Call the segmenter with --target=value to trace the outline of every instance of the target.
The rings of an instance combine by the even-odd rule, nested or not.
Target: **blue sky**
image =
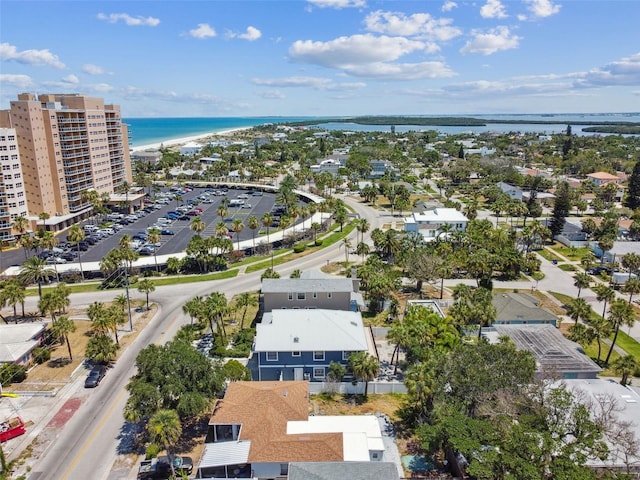
[[[124,117],[203,116],[321,116],[503,113],[640,112],[640,1],[636,0],[454,0],[386,1],[363,0],[101,1],[59,1],[1,0],[0,9],[0,109],[5,109],[18,93],[80,93],[104,98],[106,102],[121,105]]]

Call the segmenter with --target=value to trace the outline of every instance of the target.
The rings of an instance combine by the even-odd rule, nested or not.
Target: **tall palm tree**
[[[155,245],[161,240],[160,230],[155,227],[148,231],[147,241],[155,246],[153,250],[154,254],[154,259],[157,273],[159,271],[157,259],[157,249]]]
[[[625,283],[622,289],[623,292],[629,294],[628,303],[631,304],[633,296],[640,293],[640,278],[629,278]]]
[[[365,399],[368,395],[368,383],[377,377],[379,370],[379,364],[378,359],[370,355],[368,352],[363,351],[352,353],[349,357],[349,364],[354,375],[362,380],[365,384],[365,389],[364,393]]]
[[[360,241],[361,243],[364,242],[364,234],[370,229],[370,225],[369,221],[365,218],[364,217],[356,220],[356,228],[358,232],[359,232],[361,236]]]
[[[216,224],[215,228],[215,232],[216,236],[221,238],[228,234],[228,230],[226,223],[221,221]]]
[[[255,295],[250,292],[243,292],[238,295],[236,302],[237,307],[244,309],[243,310],[242,318],[240,328],[244,330],[244,324],[248,307],[250,306],[257,305],[258,301]]]
[[[583,288],[589,288],[591,282],[591,278],[589,274],[582,272],[578,272],[574,277],[574,286],[578,288],[577,298],[580,298],[580,295]]]
[[[239,241],[239,235],[244,228],[244,225],[240,219],[233,219],[231,227],[231,231],[235,233],[236,234],[237,248],[239,250],[240,250]]]
[[[58,338],[62,338],[66,342],[68,350],[70,362],[73,360],[71,347],[69,339],[69,334],[75,332],[76,328],[75,322],[67,316],[60,316],[52,328],[53,335]]]
[[[175,410],[165,409],[160,409],[149,419],[148,428],[153,442],[163,446],[166,451],[169,458],[169,463],[171,467],[172,477],[176,479],[174,463],[170,450],[170,446],[175,444],[179,439],[182,433],[182,427],[179,416]]]
[[[43,259],[36,256],[29,258],[23,263],[18,276],[19,280],[26,284],[37,283],[38,287],[39,297],[42,298],[42,283],[47,282],[56,276],[55,271],[49,267],[44,259]]]
[[[574,320],[574,324],[577,324],[579,320],[585,321],[589,319],[591,314],[591,307],[584,299],[580,298],[575,298],[570,301],[566,306],[567,313],[570,318]]]
[[[190,316],[191,324],[192,326],[194,317],[200,319],[204,308],[203,297],[197,296],[192,298],[183,305],[183,312]]]
[[[21,302],[22,308],[22,318],[24,319],[25,315],[24,306],[26,295],[26,290],[23,284],[18,279],[14,278],[5,283],[4,288],[0,292],[0,298],[2,304],[6,303],[13,308],[14,316],[14,320],[16,324],[18,323],[17,310],[17,304]]]
[[[616,343],[620,327],[624,325],[632,326],[634,322],[634,314],[633,307],[626,301],[622,299],[616,299],[611,302],[608,320],[614,331],[614,337],[612,341],[606,358],[604,363],[608,364],[612,353]]]
[[[191,221],[190,225],[190,229],[196,233],[198,235],[199,235],[205,230],[206,226],[205,222],[203,221],[201,217],[196,217]]]
[[[640,367],[640,365],[633,355],[626,355],[616,359],[611,366],[614,372],[620,375],[621,379],[620,384],[625,386],[631,383],[628,380],[629,376],[633,375],[636,370]]]
[[[606,314],[607,304],[616,298],[616,294],[614,289],[607,285],[603,284],[596,284],[593,289],[596,294],[597,301],[604,303],[603,308],[602,317],[605,318]]]
[[[49,215],[47,212],[43,212],[39,214],[38,217],[43,223],[42,222],[43,228],[43,230],[46,231],[46,219],[47,221],[50,217],[50,213]]]
[[[26,232],[29,225],[29,220],[24,216],[21,215],[16,217],[13,221],[12,226],[15,231],[22,237]]]
[[[78,224],[74,224],[69,230],[67,237],[68,242],[77,246],[78,259],[80,267],[81,277],[84,281],[83,267],[82,266],[81,257],[80,242],[84,240],[86,236],[84,230]]]
[[[155,285],[151,280],[147,279],[142,279],[137,283],[137,287],[138,291],[146,295],[146,309],[149,310],[149,294],[155,291]]]
[[[257,217],[258,216],[252,215],[248,217],[247,222],[248,227],[252,230],[252,234],[253,248],[255,251],[255,233],[256,231],[259,227],[259,221]]]
[[[217,209],[217,213],[219,217],[220,215],[221,221],[224,221],[224,218],[227,216],[228,212],[227,208],[224,205],[220,205]]]
[[[270,227],[272,226],[274,218],[272,213],[268,212],[266,212],[262,215],[261,220],[262,224],[267,230],[267,242],[270,243],[269,234]]]

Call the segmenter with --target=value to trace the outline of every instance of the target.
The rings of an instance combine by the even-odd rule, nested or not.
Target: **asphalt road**
[[[229,298],[242,291],[257,291],[260,287],[260,271],[230,279],[198,283],[159,287],[150,296],[150,300],[160,306],[159,313],[126,351],[98,388],[88,393],[88,397],[61,432],[55,442],[33,466],[29,480],[73,480],[77,479],[110,480],[132,478],[132,467],[119,467],[118,456],[121,432],[125,424],[122,415],[122,410],[127,398],[124,388],[128,380],[134,373],[134,361],[138,352],[150,343],[162,343],[172,338],[179,328],[191,320],[182,312],[182,305],[195,295],[206,295],[214,291],[220,291]],[[328,261],[340,261],[345,257],[341,245],[337,244],[275,268],[285,278],[295,269],[307,270],[321,267]],[[111,301],[120,291],[102,291],[71,295],[71,301],[74,308],[86,306],[95,301]],[[371,226],[370,232],[384,223],[384,214],[349,199],[345,199],[361,216],[367,218]],[[87,394],[80,379],[66,394],[68,398]],[[37,297],[27,297],[27,310],[35,308]],[[133,298],[144,298],[139,292],[131,290]],[[350,235],[353,243],[357,234],[355,230]]]

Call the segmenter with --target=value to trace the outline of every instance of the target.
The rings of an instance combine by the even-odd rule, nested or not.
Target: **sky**
[[[236,0],[60,1],[0,0],[0,109],[7,109],[18,93],[75,93],[104,98],[106,103],[120,105],[124,117],[213,117],[491,114],[508,113],[595,113],[640,111],[640,0],[422,0],[418,1],[332,0]]]

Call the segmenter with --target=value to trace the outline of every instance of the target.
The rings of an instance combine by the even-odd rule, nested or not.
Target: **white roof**
[[[461,212],[454,208],[437,208],[432,210],[427,210],[421,213],[413,213],[414,220],[419,223],[434,222],[441,223],[450,222],[448,223],[463,222],[468,222],[468,218]]]
[[[248,463],[248,458],[251,445],[251,441],[236,441],[209,443],[205,443],[205,449],[198,468],[204,468],[228,465],[238,465]]]
[[[344,461],[370,461],[369,451],[384,451],[385,449],[377,417],[373,415],[351,416],[331,416],[318,415],[309,417],[307,421],[287,421],[287,434],[343,433],[343,449]]]
[[[257,324],[255,347],[255,352],[314,351],[367,351],[368,347],[360,312],[318,309],[279,309],[264,314],[262,323]]]
[[[0,363],[12,363],[18,360],[37,346],[39,342],[33,338],[46,328],[46,323],[27,323],[21,324],[0,325]]]

